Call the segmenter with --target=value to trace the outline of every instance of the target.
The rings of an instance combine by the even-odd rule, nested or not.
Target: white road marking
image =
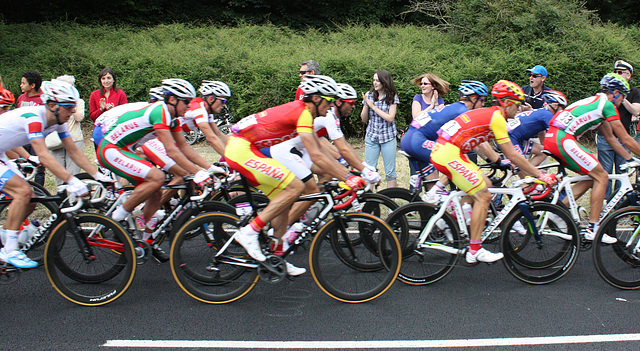
[[[444,340],[391,340],[369,341],[240,341],[218,340],[108,340],[103,346],[109,347],[142,348],[206,348],[221,349],[225,348],[248,349],[363,349],[377,348],[379,349],[422,348],[480,347],[531,345],[574,344],[634,341],[640,341],[640,334],[610,334],[608,335],[586,335],[518,338],[470,339]]]

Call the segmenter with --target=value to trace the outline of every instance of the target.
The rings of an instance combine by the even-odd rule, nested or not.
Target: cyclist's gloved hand
[[[499,169],[502,170],[507,170],[511,168],[512,166],[511,161],[508,159],[503,158],[501,157],[500,159],[492,163],[494,167]]]
[[[555,174],[550,174],[542,172],[541,172],[538,178],[539,180],[544,182],[550,185],[553,185],[557,183],[558,182],[557,175]]]
[[[362,178],[358,176],[349,176],[346,181],[346,185],[352,189],[354,190],[358,190],[366,186],[366,181]]]
[[[68,186],[67,191],[77,196],[83,196],[87,194],[88,194],[89,190],[85,183],[73,176],[67,181]]]
[[[343,165],[345,167],[349,167],[349,163],[342,157],[341,156],[338,160],[342,166]]]
[[[199,170],[194,176],[193,180],[198,186],[202,186],[206,184],[211,180],[210,176],[208,172],[204,170]]]
[[[226,170],[220,167],[213,165],[207,169],[207,172],[211,174],[211,173],[216,174],[222,174],[227,175],[227,174]]]
[[[31,162],[37,166],[40,166],[41,164],[38,156],[32,155],[31,155],[26,159]]]
[[[91,175],[94,179],[100,182],[107,183],[111,183],[115,182],[114,180],[109,177],[105,175],[100,172],[96,172],[98,173]]]
[[[377,172],[366,167],[362,170],[361,175],[362,173],[362,178],[366,179],[369,183],[376,183],[381,180],[381,175]]]

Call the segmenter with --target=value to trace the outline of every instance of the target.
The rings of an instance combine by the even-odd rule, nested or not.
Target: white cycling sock
[[[14,230],[6,230],[6,235],[3,250],[7,254],[12,252],[18,249],[18,231]]]

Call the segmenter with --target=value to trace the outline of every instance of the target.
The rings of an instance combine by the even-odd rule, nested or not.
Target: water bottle
[[[304,230],[305,226],[304,224],[300,222],[295,222],[289,229],[282,238],[282,240],[288,244],[289,244],[293,243],[298,236]]]
[[[312,205],[300,219],[305,225],[310,225],[317,216],[318,216],[323,205],[317,202]]]
[[[38,229],[40,225],[39,221],[34,219],[19,233],[18,238],[19,243],[22,245],[26,244],[38,231]]]
[[[242,202],[244,203],[240,203],[236,204],[236,214],[239,216],[243,216],[251,214],[253,209],[252,210],[251,204],[247,202]]]
[[[462,207],[462,211],[466,221],[467,226],[468,225],[470,225],[472,211],[472,207],[470,204],[466,203],[464,203]]]

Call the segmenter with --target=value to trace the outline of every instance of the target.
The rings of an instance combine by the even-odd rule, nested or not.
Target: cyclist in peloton
[[[625,79],[614,73],[610,73],[601,78],[600,85],[602,92],[591,97],[580,100],[568,106],[565,110],[553,117],[544,140],[544,149],[549,151],[560,160],[566,167],[575,172],[588,176],[593,179],[576,183],[572,189],[577,199],[591,188],[589,227],[580,231],[585,240],[592,241],[597,231],[608,179],[607,173],[594,155],[585,147],[578,142],[579,137],[589,130],[599,128],[608,144],[621,156],[628,162],[636,160],[620,143],[618,139],[630,150],[636,155],[640,155],[640,145],[630,136],[620,120],[617,108],[622,102],[630,90],[628,83]],[[605,234],[602,239],[603,243],[611,244],[618,240]]]
[[[63,145],[74,162],[90,174],[97,180],[107,182],[112,180],[99,173],[71,138],[66,123],[75,111],[76,103],[80,95],[74,86],[58,80],[44,81],[41,86],[43,105],[18,108],[3,114],[0,120],[0,190],[8,195],[13,199],[9,208],[2,235],[4,239],[4,246],[0,251],[0,261],[21,268],[34,268],[38,264],[18,250],[18,231],[20,226],[34,208],[30,203],[33,192],[30,186],[23,178],[21,173],[12,162],[9,162],[5,156],[6,151],[29,143],[38,157],[40,163],[58,177],[64,180],[69,185],[68,191],[79,196],[86,194],[88,190],[85,184],[66,170],[50,153],[44,141],[45,136],[54,132],[58,133]]]
[[[358,95],[354,88],[347,84],[339,83],[335,85],[338,87],[337,98],[332,108],[323,116],[315,117],[313,123],[315,132],[318,136],[322,146],[336,158],[342,157],[350,165],[362,173],[362,177],[370,183],[376,183],[382,178],[376,170],[361,159],[347,141],[340,127],[340,117],[348,117],[354,106]],[[308,152],[305,148],[300,136],[261,150],[266,156],[271,157],[278,161],[293,172],[305,185],[304,194],[315,193],[319,191],[312,173],[319,174],[319,182],[330,180],[329,174],[312,162]],[[289,241],[294,240],[302,228],[293,225],[310,206],[312,202],[307,201],[294,203],[289,213],[289,229],[283,237],[275,251],[277,254],[287,250]],[[328,141],[324,136],[326,136],[334,142],[335,146]],[[337,148],[334,155],[330,148]]]
[[[476,164],[470,161],[465,154],[480,144],[494,138],[506,157],[523,171],[537,177],[544,182],[552,184],[556,182],[556,176],[541,172],[515,151],[508,135],[506,119],[513,118],[524,100],[524,93],[518,85],[510,81],[502,80],[495,83],[491,91],[494,106],[469,111],[444,124],[438,132],[439,136],[432,152],[431,160],[436,169],[451,179],[460,189],[470,195],[474,203],[471,217],[470,230],[470,246],[466,256],[466,262],[471,263],[497,261],[503,257],[503,253],[493,253],[483,248],[481,238],[491,199],[487,184],[491,184],[490,180],[484,175]]]
[[[427,176],[433,173],[435,169],[431,163],[431,154],[436,141],[438,137],[437,131],[446,123],[463,113],[472,110],[482,107],[488,94],[488,90],[485,84],[479,81],[467,80],[463,80],[458,89],[459,93],[459,102],[448,105],[439,105],[431,110],[418,115],[411,123],[401,142],[401,149],[418,161],[414,161],[414,169],[418,170],[422,169],[423,174]],[[426,202],[437,204],[442,200],[442,197],[448,195],[444,188],[448,183],[448,178],[443,175],[440,179],[428,192],[422,199]],[[416,187],[420,184],[412,184]]]
[[[123,221],[135,207],[144,202],[143,215],[149,222],[160,206],[161,188],[165,180],[165,174],[152,163],[135,153],[135,148],[149,140],[157,137],[163,145],[167,155],[172,160],[188,174],[194,175],[194,182],[201,186],[210,181],[209,173],[195,165],[196,160],[202,159],[192,148],[188,147],[178,123],[177,117],[184,115],[191,99],[195,98],[195,90],[190,83],[182,79],[166,79],[162,81],[163,99],[140,109],[126,112],[120,116],[117,121],[104,136],[98,150],[98,159],[101,165],[111,170],[136,186],[128,199],[112,213],[112,218],[117,221]],[[152,248],[155,258],[163,261],[168,256],[155,244]]]
[[[274,230],[274,235],[279,241],[285,232],[288,220],[288,211],[304,190],[305,184],[288,169],[279,162],[262,154],[259,149],[272,146],[300,135],[305,147],[309,152],[312,161],[332,176],[347,183],[351,188],[359,188],[364,184],[364,180],[356,176],[349,176],[348,170],[338,162],[325,154],[313,129],[313,118],[326,114],[333,104],[338,91],[335,81],[330,77],[319,75],[306,75],[299,87],[305,92],[302,99],[268,109],[242,119],[230,129],[234,133],[230,136],[224,155],[228,164],[243,175],[270,198],[268,206],[248,225],[235,234],[235,238],[246,250],[250,256],[261,262],[266,260],[258,241],[258,234],[269,221]],[[286,262],[287,274],[294,276],[302,274],[307,271]]]

